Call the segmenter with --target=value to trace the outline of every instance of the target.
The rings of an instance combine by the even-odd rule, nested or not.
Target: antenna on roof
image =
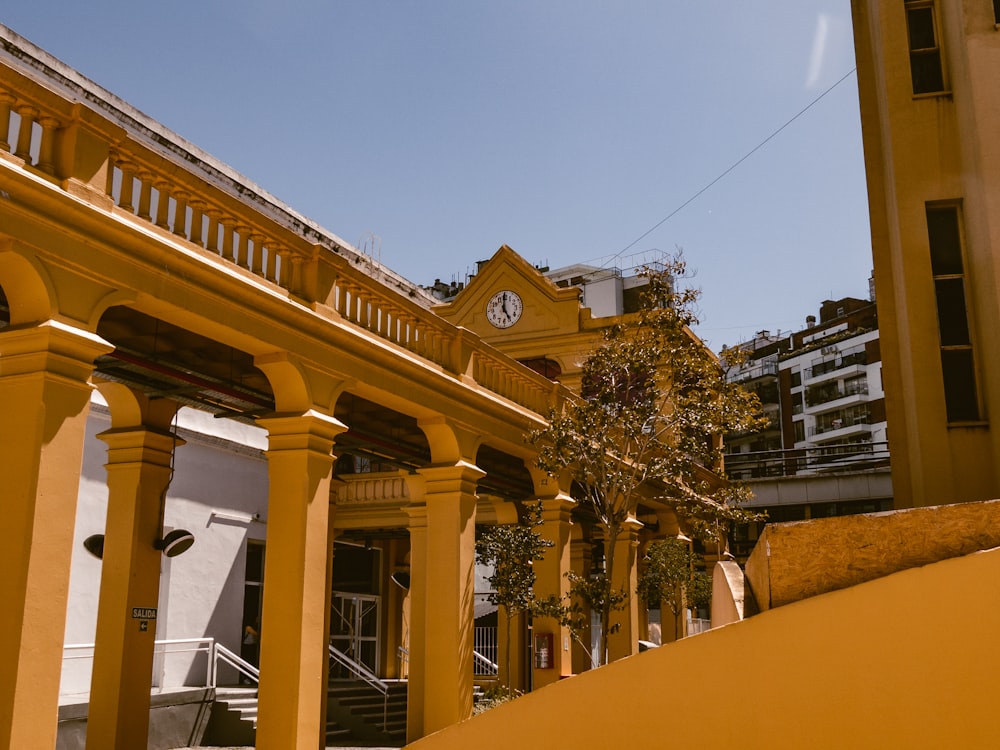
[[[370,231],[359,239],[358,247],[361,253],[373,259],[377,265],[381,265],[380,257],[381,249],[381,237]]]

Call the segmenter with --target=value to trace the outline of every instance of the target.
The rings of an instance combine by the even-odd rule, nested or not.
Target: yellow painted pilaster
[[[454,465],[429,467],[417,471],[425,479],[426,537],[427,548],[425,574],[414,581],[411,595],[424,599],[425,630],[423,654],[411,653],[411,667],[422,673],[423,701],[423,733],[428,734],[470,717],[472,709],[473,668],[472,660],[475,541],[475,485],[485,472],[469,462],[459,461]],[[425,662],[418,666],[415,662],[419,655]],[[410,690],[414,687],[411,671]]]
[[[155,615],[158,599],[162,553],[153,546],[162,533],[163,503],[171,477],[171,461],[174,450],[182,442],[168,430],[178,405],[165,399],[151,401],[119,384],[101,384],[101,390],[107,398],[112,416],[112,428],[97,436],[108,445],[108,505],[86,743],[88,750],[127,750],[145,746],[147,740],[156,624]],[[153,616],[135,617],[133,608],[153,611]]]
[[[408,595],[409,602],[410,632],[407,662],[408,683],[407,702],[407,742],[412,742],[424,736],[424,716],[425,694],[424,684],[426,669],[425,636],[426,630],[427,552],[426,507],[423,503],[423,477],[415,477],[411,483],[411,498],[420,504],[411,505],[406,509],[409,518],[411,583]]]
[[[301,415],[271,417],[258,421],[268,432],[269,447],[267,451],[269,478],[268,523],[261,638],[259,712],[256,747],[262,750],[314,750],[319,747],[326,724],[322,714],[325,666],[328,659],[327,622],[330,485],[333,461],[332,447],[335,436],[346,429],[340,422],[312,410]]]
[[[570,569],[570,541],[571,527],[570,514],[576,503],[568,494],[558,493],[553,497],[542,500],[542,524],[537,530],[543,538],[553,543],[552,547],[545,550],[544,558],[533,565],[536,576],[535,590],[538,597],[543,599],[552,594],[562,601],[569,591],[569,582],[565,575]],[[554,618],[536,617],[533,621],[533,637],[543,634],[552,635],[552,647],[549,657],[550,668],[537,668],[537,658],[532,661],[532,687],[537,689],[572,674],[572,656],[569,629],[561,625]]]
[[[340,532],[335,527],[336,504],[332,501],[336,491],[331,493],[328,517],[326,582],[325,587],[324,620],[323,630],[325,634],[326,644],[330,642],[333,578],[335,559],[336,539]],[[324,721],[328,714],[328,706],[329,690],[321,690],[321,698],[320,715]],[[323,668],[322,685],[329,685],[330,661],[327,657],[323,662]],[[319,749],[324,750],[326,744],[325,739],[325,731],[321,735]],[[331,486],[342,482],[334,476],[331,480]],[[334,465],[337,460],[333,457]]]
[[[381,646],[382,650],[380,663],[384,664],[383,673],[387,678],[397,679],[403,676],[401,672],[400,647],[406,647],[409,628],[408,608],[404,607],[407,591],[391,580],[392,574],[397,571],[409,574],[408,547],[404,539],[388,539],[382,545],[384,558],[388,564],[384,567],[382,584],[383,600],[381,619],[383,637]]]
[[[620,629],[608,637],[608,662],[615,661],[638,652],[638,642],[639,626],[637,587],[637,566],[638,532],[642,527],[642,523],[632,517],[624,522],[615,544],[614,557],[614,565],[611,584],[614,590],[624,589],[627,595],[625,607],[613,613],[612,620],[620,623]]]
[[[40,326],[8,329],[0,334],[0,404],[4,405],[0,428],[0,479],[8,537],[0,548],[0,684],[0,748],[6,750],[55,748],[60,676],[74,526],[86,424],[92,387],[88,383],[94,359],[112,348],[96,335],[51,320]]]
[[[528,646],[526,642],[527,626],[527,617],[525,613],[520,613],[510,620],[510,641],[509,650],[510,656],[508,661],[507,631],[508,619],[505,608],[499,608],[497,612],[498,626],[498,650],[499,682],[522,692],[527,690],[527,656]]]

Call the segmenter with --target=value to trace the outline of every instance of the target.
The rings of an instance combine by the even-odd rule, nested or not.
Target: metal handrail
[[[166,655],[192,652],[197,653],[203,652],[207,654],[206,682],[208,687],[215,687],[214,650],[216,646],[214,638],[206,637],[202,638],[154,640],[154,654]],[[67,644],[63,646],[63,660],[82,659],[93,659],[96,643],[86,644]],[[168,649],[172,646],[193,646],[192,648]],[[89,653],[73,653],[83,651]]]
[[[330,644],[329,649],[330,657],[335,661],[345,667],[352,673],[377,690],[383,697],[383,731],[387,725],[388,701],[388,685],[362,664],[354,660]]]
[[[499,670],[499,665],[493,662],[487,657],[473,649],[473,661],[492,671],[488,674],[497,674]],[[400,646],[396,650],[401,661],[408,663],[409,655],[409,651],[406,647]]]
[[[220,661],[236,669],[238,673],[246,677],[259,685],[260,670],[221,644],[214,644],[210,682],[210,687],[215,687],[217,683],[218,667]]]
[[[329,647],[329,652],[332,659],[341,665],[345,667],[353,674],[374,688],[382,694],[387,695],[388,691],[388,687],[386,683],[379,678],[365,666],[349,657],[331,644]]]
[[[473,650],[473,663],[485,667],[488,671],[484,673],[487,675],[494,675],[498,674],[499,670],[498,664],[493,662],[485,656],[477,651]]]

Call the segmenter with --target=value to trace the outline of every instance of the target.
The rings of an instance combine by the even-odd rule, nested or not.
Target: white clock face
[[[518,294],[509,290],[504,290],[496,293],[489,301],[486,307],[486,315],[489,322],[496,327],[503,329],[508,328],[515,324],[521,316],[523,309],[522,300]]]

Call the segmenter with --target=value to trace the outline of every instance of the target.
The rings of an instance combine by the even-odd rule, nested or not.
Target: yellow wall
[[[996,718],[996,692],[1000,658],[995,639],[1000,629],[1000,548],[919,568],[766,612],[753,618],[626,659],[550,686],[408,746],[422,750],[593,747],[738,747],[746,750],[876,748],[990,748],[1000,746],[1000,723]]]

